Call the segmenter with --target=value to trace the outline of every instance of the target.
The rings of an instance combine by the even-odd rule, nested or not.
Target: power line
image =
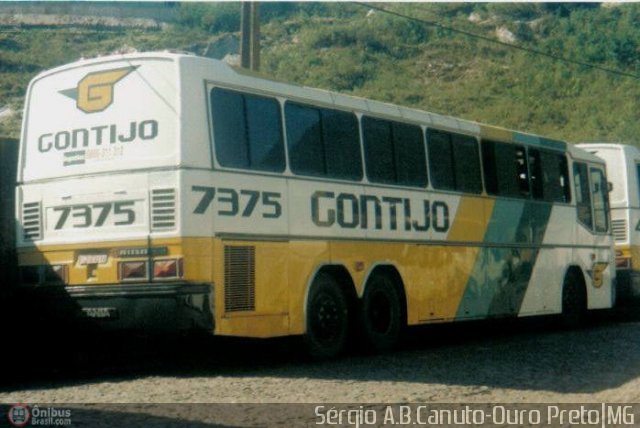
[[[414,17],[386,9],[378,6],[360,2],[354,2],[354,4],[408,20],[460,34],[469,37],[504,46],[509,48],[524,51],[536,55],[547,57],[558,61],[590,68],[621,76],[630,77],[636,79],[640,79],[640,75],[630,73],[576,60],[551,53],[514,44],[502,41],[444,25],[435,22]]]

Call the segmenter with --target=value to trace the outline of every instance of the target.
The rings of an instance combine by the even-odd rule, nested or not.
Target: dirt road
[[[226,339],[144,343],[109,341],[80,361],[82,368],[76,371],[77,361],[72,362],[52,359],[52,349],[33,348],[33,352],[40,352],[43,367],[20,367],[0,389],[0,402],[84,403],[445,403],[640,402],[640,320],[605,316],[582,330],[558,331],[543,323],[477,323],[465,325],[432,327],[412,332],[399,350],[382,355],[366,355],[356,352],[335,361],[314,362],[306,360],[296,352],[296,342],[291,340],[267,341],[243,341]],[[132,360],[129,350],[120,346],[138,347]],[[51,367],[53,360],[63,367]]]

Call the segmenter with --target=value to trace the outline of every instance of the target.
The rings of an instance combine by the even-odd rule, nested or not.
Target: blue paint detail
[[[553,206],[551,203],[541,202],[538,203],[528,202],[525,209],[528,219],[528,224],[524,225],[530,230],[531,235],[530,240],[533,244],[538,245],[542,244]]]
[[[538,136],[530,134],[525,134],[517,132],[513,132],[513,138],[514,142],[535,146],[543,148],[561,151],[566,151],[567,145],[565,142]]]
[[[539,252],[537,249],[495,249],[488,249],[492,254],[492,259],[495,264],[492,269],[489,269],[487,279],[487,286],[492,289],[494,294],[487,312],[485,316],[517,315],[525,295],[537,256]]]
[[[485,244],[532,244],[533,248],[520,248],[488,247],[480,250],[455,318],[485,318],[494,316],[517,315],[520,310],[539,252],[536,246],[542,243],[552,208],[552,204],[520,200],[497,200],[484,238]]]
[[[545,138],[541,138],[541,144],[543,147],[562,151],[566,151],[567,149],[567,143],[562,141],[549,139]]]
[[[526,236],[519,236],[519,226],[525,206],[525,200],[496,200],[492,216],[487,228],[483,242],[488,243],[521,243],[526,242]]]
[[[540,137],[533,135],[529,134],[525,134],[517,132],[513,132],[513,138],[514,142],[532,145],[539,145],[540,143]]]

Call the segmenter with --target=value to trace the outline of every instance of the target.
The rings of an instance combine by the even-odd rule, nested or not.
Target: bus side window
[[[427,137],[429,164],[430,173],[433,187],[437,189],[448,190],[456,190],[456,183],[454,170],[453,151],[451,145],[451,135],[450,133],[428,128],[427,133]]]
[[[280,172],[285,170],[284,147],[282,136],[282,128],[279,102],[276,99],[243,93],[215,87],[211,92],[211,107],[216,158],[221,166],[261,171]]]
[[[348,179],[359,181],[363,179],[362,160],[358,122],[355,114],[332,110],[322,110],[323,128],[323,133],[325,148],[327,177]]]
[[[579,221],[589,229],[593,230],[593,223],[591,199],[591,193],[589,187],[587,168],[587,164],[575,162],[573,166],[573,171],[576,201],[577,216]]]
[[[547,172],[543,168],[540,150],[528,148],[528,159],[530,175],[531,192],[534,199],[542,200],[546,200],[549,192],[545,190],[545,186],[548,176]]]
[[[453,134],[453,148],[457,188],[460,191],[478,194],[482,192],[482,185],[479,150],[476,138],[464,135]]]
[[[292,171],[296,174],[315,176],[326,176],[326,159],[321,138],[321,120],[319,110],[302,106],[288,102],[285,103],[285,120],[289,160],[289,164]]]
[[[291,169],[295,174],[353,180],[358,181],[362,179],[362,165],[357,120],[354,114],[340,111],[317,108],[287,101],[285,105],[285,117],[288,151]]]
[[[532,195],[536,199],[552,202],[570,202],[570,195],[568,181],[567,164],[566,157],[562,154],[544,150],[530,149],[528,151],[529,168],[531,176]]]
[[[482,143],[482,154],[486,189],[488,194],[510,197],[527,198],[530,193],[529,185],[528,168],[524,146],[509,143],[505,143],[483,140]]]
[[[482,192],[479,151],[476,139],[465,135],[451,133],[433,129],[427,129],[427,142],[429,150],[429,166],[434,188],[445,190],[457,190],[465,192],[478,194]]]
[[[594,223],[596,232],[605,233],[608,231],[608,222],[609,224],[608,214],[609,210],[608,205],[608,184],[602,170],[597,168],[590,168],[593,199],[594,213]]]
[[[571,202],[571,192],[569,184],[569,179],[568,164],[567,160],[566,155],[562,154],[558,154],[556,160],[559,173],[558,176],[558,180],[561,192],[557,197],[556,201],[568,203]]]
[[[364,116],[362,120],[363,137],[367,177],[371,182],[389,184],[394,184],[418,187],[425,187],[427,183],[427,178],[424,143],[421,130],[418,126],[395,122]]]

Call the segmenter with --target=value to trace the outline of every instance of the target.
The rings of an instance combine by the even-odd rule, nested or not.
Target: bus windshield
[[[176,165],[178,157],[178,102],[174,63],[168,59],[144,58],[119,59],[57,69],[34,80],[29,89],[22,140],[20,178],[24,182],[77,175]]]

